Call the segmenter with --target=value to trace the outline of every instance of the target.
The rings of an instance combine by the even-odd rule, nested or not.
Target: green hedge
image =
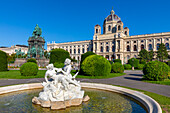
[[[145,64],[138,64],[138,69],[143,69],[144,65]]]
[[[124,69],[132,69],[132,66],[129,64],[124,64]]]
[[[121,63],[117,62],[115,63],[113,63],[112,66],[112,72],[117,73],[123,73],[124,71],[124,67]]]
[[[129,64],[133,67],[134,65],[134,68],[137,68],[139,63],[139,60],[135,58],[132,58],[128,60],[128,64]]]
[[[143,78],[149,80],[158,81],[163,80],[168,78],[169,68],[170,67],[166,64],[162,62],[158,61],[151,61],[146,64],[145,65],[143,68],[143,74],[144,72]]]
[[[85,75],[94,76],[106,76],[110,74],[111,70],[111,65],[108,60],[103,57],[104,56],[96,55],[91,55],[86,58],[85,59],[82,63],[82,67],[81,65],[83,71]]]
[[[64,67],[64,63],[60,63],[56,62],[54,63],[54,67],[59,68],[60,68]]]
[[[96,54],[90,51],[87,52],[81,55],[80,68],[80,74],[83,74],[84,73],[82,69],[82,63],[86,58],[87,57],[91,55],[96,55]]]
[[[38,65],[32,62],[26,62],[28,63],[24,63],[20,68],[20,71],[21,75],[26,76],[33,76],[37,75],[38,71]]]
[[[121,60],[120,59],[116,59],[112,62],[117,63],[115,62],[121,63]]]
[[[50,63],[53,63],[54,65],[55,62],[64,63],[65,59],[67,58],[71,59],[71,58],[68,51],[66,51],[63,49],[57,49],[59,48],[51,50],[50,57]]]
[[[141,59],[140,64],[146,64],[146,61],[142,60]]]
[[[0,50],[0,71],[7,71],[8,69],[7,55],[6,53]]]
[[[36,59],[32,58],[28,59],[27,58],[27,62],[32,62],[37,64],[37,63]]]

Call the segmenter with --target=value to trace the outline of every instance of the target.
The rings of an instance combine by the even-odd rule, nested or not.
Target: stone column
[[[112,42],[111,41],[107,42],[109,43],[109,52],[112,52]],[[110,59],[110,58],[109,57],[109,59]]]
[[[148,46],[147,39],[145,39],[145,48],[148,52]]]
[[[156,51],[156,47],[155,38],[153,40],[153,51]]]
[[[140,45],[141,47],[140,40],[136,41],[139,42],[137,44],[138,48],[138,52],[142,51],[141,50]]]
[[[103,45],[103,51],[105,54],[106,50],[106,42],[104,40]]]
[[[133,40],[131,40],[130,43],[130,51],[133,52]]]

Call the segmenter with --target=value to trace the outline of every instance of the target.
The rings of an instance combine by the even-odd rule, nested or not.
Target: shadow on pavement
[[[128,75],[137,76],[143,76],[143,74],[130,74]]]
[[[139,78],[129,77],[125,77],[123,78],[133,80],[137,81],[141,81],[142,79],[143,78]]]

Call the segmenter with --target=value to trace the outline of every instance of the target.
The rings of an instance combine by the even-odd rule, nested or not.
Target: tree
[[[149,61],[152,61],[153,57],[154,59],[154,55],[155,55],[153,50],[150,50],[149,53]]]
[[[147,50],[146,49],[142,49],[139,53],[139,55],[137,56],[139,56],[141,60],[146,61],[150,60],[149,59],[149,54]]]
[[[164,59],[168,58],[168,54],[167,49],[165,46],[165,44],[161,43],[159,46],[157,53],[157,56],[158,60],[163,62]]]

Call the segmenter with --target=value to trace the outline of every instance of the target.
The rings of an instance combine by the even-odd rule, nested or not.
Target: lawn
[[[24,79],[37,78],[44,78],[46,70],[39,70],[37,75],[35,76],[21,76],[20,71],[18,70],[8,70],[10,71],[0,72],[0,79]]]
[[[146,91],[133,88],[132,88],[121,86],[118,87],[122,87],[134,90],[141,92],[149,96],[159,103],[163,111],[163,113],[170,113],[170,97],[163,96],[158,94]]]
[[[44,78],[46,70],[39,70],[37,75],[35,76],[21,76],[20,71],[18,70],[11,70],[4,72],[0,72],[0,79],[24,79],[39,78]],[[110,78],[119,76],[124,75],[126,74],[124,73],[111,73],[107,76],[100,76],[94,77],[96,76],[91,76],[77,75],[76,79],[77,78],[84,78],[95,79]],[[73,70],[72,75],[74,75],[75,71],[74,72]]]
[[[155,81],[143,80],[142,81],[150,83],[158,84],[165,85],[170,85],[170,79],[166,79],[162,81]]]

